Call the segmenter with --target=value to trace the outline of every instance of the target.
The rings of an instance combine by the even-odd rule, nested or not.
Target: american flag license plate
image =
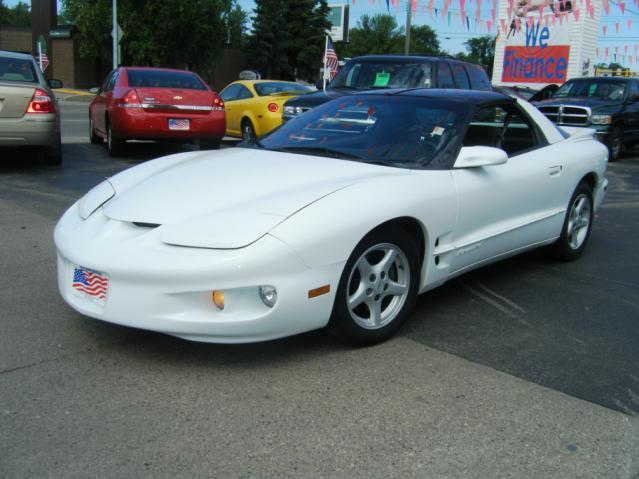
[[[109,287],[109,280],[106,274],[78,266],[73,266],[73,276],[71,280],[71,289],[75,295],[95,303],[101,306],[106,305]]]
[[[168,126],[169,130],[189,130],[190,128],[190,120],[188,119],[168,119]]]

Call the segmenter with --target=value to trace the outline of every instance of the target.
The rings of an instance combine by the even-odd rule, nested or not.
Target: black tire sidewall
[[[611,132],[608,141],[607,145],[609,152],[609,161],[614,162],[618,160],[621,156],[623,152],[623,137],[621,129],[618,127],[614,127]],[[617,155],[618,156],[614,156],[614,145],[615,139],[619,139],[619,151]]]
[[[369,233],[355,248],[348,259],[341,275],[330,321],[328,325],[328,330],[341,341],[354,345],[363,346],[379,343],[389,338],[401,327],[415,305],[419,284],[420,270],[419,252],[415,242],[407,233],[400,229],[380,229]],[[347,295],[348,281],[353,267],[362,254],[371,247],[381,243],[390,243],[402,250],[408,260],[410,271],[410,284],[406,299],[402,308],[397,316],[388,324],[380,329],[370,330],[363,328],[355,323],[351,316],[347,306]]]

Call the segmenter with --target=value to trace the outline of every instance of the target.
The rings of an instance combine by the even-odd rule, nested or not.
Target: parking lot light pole
[[[410,39],[411,29],[412,9],[411,0],[407,0],[407,13],[405,31],[405,39],[404,54],[407,56],[410,52]]]
[[[117,0],[113,0],[112,5],[112,28],[113,62],[113,69],[117,68],[119,63],[118,54],[118,39],[119,31],[118,33],[117,12]]]

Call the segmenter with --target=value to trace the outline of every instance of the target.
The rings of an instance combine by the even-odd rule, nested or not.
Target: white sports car
[[[232,343],[269,340],[328,326],[341,339],[358,344],[370,344],[387,339],[402,325],[418,295],[476,267],[544,245],[560,260],[572,260],[582,253],[590,235],[593,217],[606,192],[607,149],[587,129],[561,130],[525,101],[490,92],[414,89],[363,93],[334,100],[307,112],[251,145],[212,152],[188,152],[157,159],[126,170],[96,186],[65,213],[55,229],[59,290],[67,303],[81,313],[102,320],[200,341]]]

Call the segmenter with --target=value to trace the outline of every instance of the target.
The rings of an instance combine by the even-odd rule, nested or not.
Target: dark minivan
[[[388,88],[445,88],[483,90],[488,91],[492,89],[490,81],[484,69],[478,65],[465,62],[446,57],[389,55],[367,55],[349,60],[327,86],[326,90],[300,96],[286,102],[283,109],[283,120],[286,121],[316,106],[338,97],[366,90]]]

